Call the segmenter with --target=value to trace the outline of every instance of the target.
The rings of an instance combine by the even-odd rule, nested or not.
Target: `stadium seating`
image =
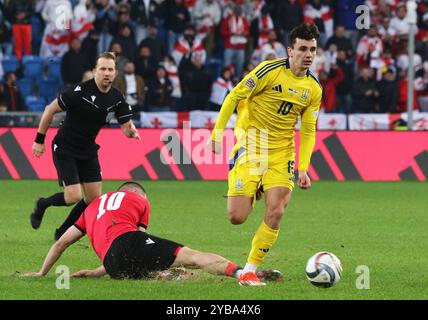
[[[39,78],[43,75],[43,65],[41,57],[37,56],[29,55],[28,56],[24,56],[22,61],[24,68],[24,76],[28,78],[31,78],[35,80]]]
[[[48,58],[44,60],[44,64],[47,70],[47,76],[51,78],[55,79],[61,83],[62,83],[61,68],[61,58]]]
[[[14,72],[18,69],[19,65],[19,61],[16,56],[12,55],[5,55],[2,61],[3,69],[5,73],[8,72]]]
[[[24,97],[32,95],[33,91],[33,82],[31,79],[27,78],[23,78],[19,80],[17,80],[17,85],[20,90],[22,96]]]
[[[30,112],[40,112],[44,111],[45,105],[46,107],[46,102],[44,98],[43,97],[33,96],[28,96],[25,98],[25,102]]]
[[[52,101],[56,96],[59,87],[59,83],[57,79],[51,78],[47,78],[39,81],[38,85],[39,87],[39,94],[48,102]]]

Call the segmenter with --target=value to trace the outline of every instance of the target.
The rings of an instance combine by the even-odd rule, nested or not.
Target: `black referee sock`
[[[60,192],[60,193],[53,194],[52,196],[45,198],[41,198],[40,202],[39,200],[39,205],[43,207],[44,207],[44,209],[48,208],[50,206],[65,206],[67,205],[65,201],[64,194],[64,192]]]
[[[74,206],[69,215],[61,226],[56,230],[55,237],[56,240],[60,238],[63,233],[65,233],[69,227],[70,227],[78,220],[80,216],[83,212],[86,209],[87,205],[83,199],[82,199]]]

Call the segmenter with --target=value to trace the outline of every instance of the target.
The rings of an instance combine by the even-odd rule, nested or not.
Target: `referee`
[[[93,70],[94,78],[67,90],[45,108],[38,128],[38,132],[31,151],[36,157],[40,157],[45,151],[45,146],[44,142],[47,131],[52,121],[54,114],[65,111],[66,115],[52,143],[53,161],[57,171],[59,184],[64,188],[64,192],[56,193],[46,198],[42,197],[37,199],[34,209],[30,217],[31,224],[34,229],[39,229],[46,209],[51,206],[70,206],[75,204],[69,215],[62,225],[55,232],[55,240],[59,239],[62,234],[77,220],[90,202],[101,195],[102,183],[101,171],[98,156],[99,145],[94,142],[100,130],[107,122],[108,114],[113,113],[120,125],[125,137],[141,139],[132,121],[132,108],[126,103],[122,94],[116,89],[111,86],[117,73],[114,53],[104,52],[97,59],[95,69]]]

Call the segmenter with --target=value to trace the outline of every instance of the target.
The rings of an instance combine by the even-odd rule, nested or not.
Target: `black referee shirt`
[[[95,142],[96,137],[100,130],[107,122],[108,114],[113,113],[120,124],[128,122],[132,117],[132,108],[126,102],[120,91],[113,87],[106,93],[101,92],[98,88],[93,78],[72,88],[60,94],[57,99],[60,106],[66,113],[65,119],[61,124],[58,132],[54,140],[54,149],[59,148],[58,151],[62,153],[67,153],[79,157],[90,157],[95,156],[99,147]]]

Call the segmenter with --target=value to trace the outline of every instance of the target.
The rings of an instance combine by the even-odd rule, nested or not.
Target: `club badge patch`
[[[253,89],[254,88],[256,84],[254,80],[251,77],[247,79],[244,84],[246,86],[250,89]]]

